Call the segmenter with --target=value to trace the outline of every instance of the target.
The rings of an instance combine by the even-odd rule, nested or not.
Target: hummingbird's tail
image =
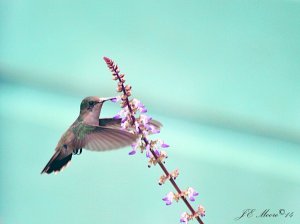
[[[72,153],[66,156],[59,150],[57,150],[50,160],[44,168],[41,173],[41,174],[45,173],[49,174],[53,172],[58,172],[60,171],[68,164],[72,157]]]

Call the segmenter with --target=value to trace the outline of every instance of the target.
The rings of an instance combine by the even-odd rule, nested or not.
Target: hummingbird
[[[69,164],[72,158],[72,155],[77,155],[82,153],[82,148],[94,151],[106,151],[121,148],[129,145],[135,142],[139,136],[128,131],[121,129],[121,119],[107,118],[98,119],[104,102],[115,99],[115,97],[109,98],[101,98],[94,96],[90,96],[83,99],[80,106],[80,113],[78,117],[62,136],[56,146],[54,154],[42,171],[41,174],[45,173],[49,174],[53,172],[56,173],[60,171]],[[161,124],[153,120],[151,124],[160,129]]]

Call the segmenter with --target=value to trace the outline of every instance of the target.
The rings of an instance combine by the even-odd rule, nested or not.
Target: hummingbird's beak
[[[99,98],[100,102],[102,102],[109,101],[109,100],[113,102],[114,102],[118,99],[115,97],[110,97],[106,98]]]

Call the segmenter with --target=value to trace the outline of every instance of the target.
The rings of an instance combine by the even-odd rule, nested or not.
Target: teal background
[[[172,189],[169,183],[159,187],[157,181],[162,172],[157,166],[148,170],[145,155],[128,156],[129,148],[105,153],[94,153],[86,150],[79,156],[74,156],[70,167],[58,175],[40,175],[41,170],[49,159],[61,135],[78,116],[80,101],[88,95],[115,96],[116,83],[111,80],[111,75],[101,57],[112,57],[126,74],[126,81],[133,86],[133,95],[146,105],[150,115],[165,124],[159,137],[171,145],[166,165],[171,170],[179,167],[180,175],[177,181],[181,188],[193,187],[200,193],[193,205],[204,204],[208,215],[203,219],[205,223],[285,223],[292,224],[300,222],[300,68],[300,2],[279,0],[189,1],[40,1],[0,1],[0,118],[1,122],[0,141],[0,224],[70,223],[74,224],[93,223],[178,223],[181,212],[188,210],[181,201],[167,207],[160,199]],[[265,209],[275,212],[282,208],[294,213],[293,218],[244,218],[239,221],[233,220],[248,208],[257,209],[257,215]],[[119,110],[116,104],[106,103],[102,113],[104,117],[114,116]]]

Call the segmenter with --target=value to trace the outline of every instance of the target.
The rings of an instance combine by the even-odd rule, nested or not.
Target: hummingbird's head
[[[100,111],[104,102],[106,101],[115,99],[114,97],[112,98],[100,98],[96,96],[91,96],[84,98],[81,103],[80,108],[80,114],[91,113],[95,113],[99,118]]]

